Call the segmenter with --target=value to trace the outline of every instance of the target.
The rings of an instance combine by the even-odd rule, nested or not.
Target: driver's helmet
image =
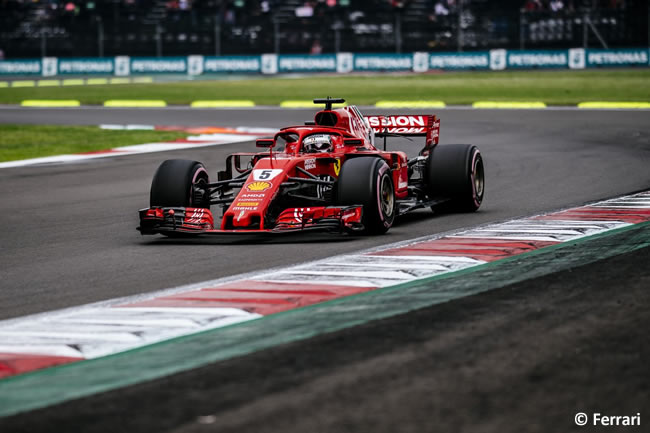
[[[316,153],[327,152],[331,149],[332,143],[331,136],[326,134],[314,134],[316,135],[311,135],[303,139],[303,148],[306,153]]]

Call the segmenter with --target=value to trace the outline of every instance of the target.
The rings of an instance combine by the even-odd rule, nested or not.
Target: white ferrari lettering
[[[639,413],[633,416],[618,416],[604,415],[600,413],[593,413],[593,425],[595,426],[599,425],[606,426],[637,426],[641,425],[641,414]]]

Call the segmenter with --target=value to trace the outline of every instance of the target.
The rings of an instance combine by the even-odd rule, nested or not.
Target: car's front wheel
[[[204,195],[201,188],[194,187],[209,184],[209,177],[204,165],[196,161],[174,159],[176,160],[166,160],[160,165],[154,176],[151,187],[150,194],[150,207],[188,207],[209,208],[209,200]]]
[[[383,159],[372,157],[360,157],[347,160],[342,166],[337,185],[337,192],[338,202],[343,205],[363,205],[363,215],[362,222],[365,228],[363,233],[370,234],[382,234],[388,231],[393,224],[396,214],[396,206],[395,193],[390,168]]]

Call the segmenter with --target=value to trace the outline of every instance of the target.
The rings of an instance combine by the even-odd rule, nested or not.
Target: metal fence
[[[648,4],[628,3],[629,7],[616,9],[587,8],[578,10],[540,11],[520,10],[522,1],[509,0],[499,7],[485,0],[456,0],[449,9],[437,9],[438,0],[413,0],[396,9],[385,2],[370,9],[357,10],[353,6],[327,9],[326,13],[305,17],[295,16],[293,3],[268,13],[240,14],[236,20],[221,9],[208,9],[171,13],[133,12],[107,8],[75,16],[34,17],[18,20],[19,14],[0,11],[0,47],[7,58],[116,56],[120,55],[143,56],[184,55],[190,54],[217,55],[273,53],[300,53],[454,51],[472,51],[499,48],[525,48],[606,47],[640,46],[648,44]]]

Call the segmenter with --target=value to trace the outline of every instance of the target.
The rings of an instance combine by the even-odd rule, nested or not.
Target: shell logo
[[[256,181],[247,185],[247,190],[254,192],[264,191],[270,188],[271,184],[267,182],[260,181]]]

